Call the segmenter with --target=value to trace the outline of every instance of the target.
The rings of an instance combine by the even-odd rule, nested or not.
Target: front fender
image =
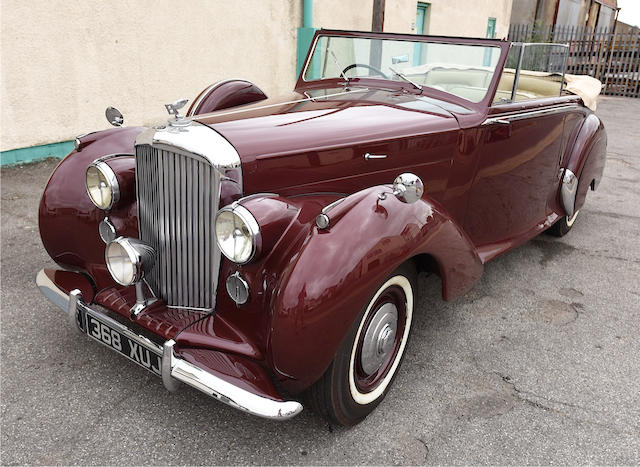
[[[130,172],[128,179],[133,179],[134,164],[134,147],[136,136],[145,129],[141,127],[114,128],[82,137],[83,143],[80,151],[73,151],[60,162],[51,175],[42,195],[39,210],[39,229],[43,245],[51,258],[64,268],[85,272],[92,278],[98,289],[115,285],[107,270],[104,260],[105,245],[99,237],[98,226],[100,222],[107,214],[95,206],[88,197],[85,186],[85,172],[90,163],[99,158],[112,154],[132,154],[115,162],[118,167],[117,171]],[[119,235],[137,237],[137,212],[134,186],[122,187],[125,192],[121,193],[121,202],[108,213],[109,218],[116,227]]]
[[[301,247],[292,257],[280,275],[280,281],[272,298],[271,309],[273,314],[271,322],[269,350],[274,369],[291,380],[285,384],[290,391],[299,392],[320,378],[332,360],[340,344],[354,320],[386,277],[400,264],[418,255],[430,255],[438,264],[445,299],[452,299],[469,290],[482,274],[483,266],[470,240],[438,203],[426,197],[413,204],[406,204],[391,196],[380,202],[377,195],[382,191],[388,191],[388,187],[374,187],[350,196],[360,198],[326,231],[313,226]]]

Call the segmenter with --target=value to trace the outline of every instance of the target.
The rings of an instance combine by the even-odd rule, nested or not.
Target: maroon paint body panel
[[[495,73],[485,100],[476,104],[432,88],[418,90],[403,82],[356,78],[345,88],[338,79],[306,82],[300,78],[292,95],[267,99],[253,84],[235,79],[207,89],[192,107],[197,119],[227,139],[236,148],[241,160],[243,193],[232,192],[223,182],[221,206],[246,195],[268,192],[275,196],[257,196],[240,201],[261,225],[262,245],[254,260],[241,267],[223,258],[220,268],[215,313],[197,313],[158,302],[144,311],[136,323],[164,339],[174,339],[184,358],[210,369],[230,382],[276,399],[280,398],[270,379],[275,377],[287,392],[297,393],[309,387],[326,370],[353,321],[382,281],[399,265],[412,258],[433,265],[442,279],[443,298],[450,300],[468,291],[482,275],[483,263],[529,240],[565,215],[559,196],[564,168],[573,171],[579,180],[576,208],[582,207],[587,189],[599,181],[604,167],[606,136],[601,122],[575,95],[490,106],[501,73]],[[47,271],[47,276],[66,292],[79,287],[85,298],[127,318],[136,296],[133,287],[117,287],[107,270],[104,258],[105,246],[98,234],[98,223],[107,215],[121,236],[138,237],[135,185],[135,139],[143,129],[133,127],[94,133],[81,138],[83,148],[64,159],[52,174],[41,200],[39,219],[42,241],[50,256],[67,271]],[[122,190],[121,200],[108,214],[94,207],[86,193],[84,179],[87,166],[96,159],[113,154],[126,155],[105,160],[116,174]],[[391,195],[381,201],[377,195],[390,191],[390,183],[402,172],[412,172],[422,179],[426,188],[422,199],[413,204],[404,204]],[[225,291],[225,279],[238,270],[250,286],[250,300],[237,306]],[[330,211],[331,227],[320,231],[314,221],[325,205],[344,197],[344,201]],[[456,38],[457,43],[490,44],[502,48],[499,70],[506,59],[507,42]],[[486,119],[513,117],[507,125]],[[387,157],[367,160],[367,153]],[[347,37],[364,33],[339,32]],[[445,43],[451,38],[434,38]]]
[[[59,163],[49,179],[41,199],[39,211],[39,227],[43,244],[51,258],[63,267],[84,272],[91,278],[98,291],[114,284],[104,262],[105,245],[98,235],[98,224],[107,215],[93,204],[87,194],[85,184],[85,172],[90,163],[99,158],[116,154],[128,154],[123,160],[109,159],[108,162],[116,171],[119,180],[123,185],[123,199],[108,214],[120,235],[137,237],[137,206],[135,200],[134,180],[132,178],[135,163],[133,155],[135,138],[145,128],[131,127],[93,133],[82,138],[83,146],[80,152],[74,151]]]
[[[187,113],[189,116],[202,114],[263,100],[267,98],[263,91],[252,83],[244,80],[226,80],[212,85],[202,91],[193,102]]]
[[[584,121],[581,127],[577,138],[569,155],[569,159],[567,163],[567,168],[573,171],[579,181],[576,199],[576,209],[580,209],[584,203],[587,191],[593,183],[594,190],[602,177],[606,160],[603,156],[606,152],[607,137],[602,122],[593,114],[589,114]]]
[[[443,292],[446,298],[453,298],[462,294],[481,277],[483,267],[469,239],[447,215],[439,204],[426,198],[414,204],[405,204],[392,197],[380,202],[377,194],[389,188],[378,185],[351,196],[356,198],[345,215],[334,222],[328,231],[319,230],[312,223],[305,230],[307,235],[294,250],[292,258],[276,267],[280,274],[270,301],[272,313],[269,351],[275,369],[282,375],[295,375],[297,380],[288,382],[285,387],[294,393],[300,391],[319,378],[332,360],[335,350],[344,337],[352,322],[388,274],[408,258],[429,254],[438,262],[443,283]],[[292,341],[296,343],[296,352],[289,351]],[[307,358],[314,355],[312,366]],[[384,235],[371,234],[384,230]]]
[[[430,195],[441,196],[445,188],[458,135],[459,124],[451,113],[432,103],[415,96],[382,90],[356,89],[350,92],[331,88],[326,92],[333,96],[316,101],[308,99],[299,101],[265,102],[269,107],[240,109],[231,114],[221,112],[198,120],[210,125],[234,145],[242,157],[243,180],[246,193],[274,191],[284,195],[322,192],[352,193],[376,184],[389,183],[404,168],[411,169],[424,179],[427,191]],[[363,156],[367,153],[388,155],[387,159],[366,161]]]

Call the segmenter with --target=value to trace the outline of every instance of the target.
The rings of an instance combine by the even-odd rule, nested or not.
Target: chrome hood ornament
[[[168,120],[168,125],[175,127],[182,127],[191,125],[191,120],[184,117],[179,114],[179,110],[184,107],[187,103],[189,99],[181,99],[169,104],[165,104],[165,108],[170,115],[174,115],[174,118]]]

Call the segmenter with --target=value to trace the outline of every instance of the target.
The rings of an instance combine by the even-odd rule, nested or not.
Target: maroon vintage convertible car
[[[158,375],[170,391],[185,383],[238,409],[264,417],[284,420],[302,411],[302,400],[337,424],[352,425],[366,417],[387,393],[403,356],[415,312],[417,272],[439,274],[445,301],[466,293],[482,275],[484,263],[547,230],[562,236],[571,228],[590,188],[596,189],[604,168],[606,137],[601,121],[585,104],[594,100],[578,77],[565,76],[566,47],[494,40],[319,30],[292,95],[270,100],[256,85],[237,79],[208,86],[195,100],[184,117],[178,114],[184,100],[165,106],[172,116],[165,125],[151,128],[121,127],[124,117],[111,107],[106,116],[117,128],[78,136],[75,149],[55,169],[40,200],[39,223],[43,244],[60,269],[42,269],[35,280],[47,298],[67,312],[71,326]]]

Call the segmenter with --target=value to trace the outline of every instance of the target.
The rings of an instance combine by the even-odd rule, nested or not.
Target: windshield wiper
[[[345,79],[346,83],[347,84],[348,84],[350,80],[346,75],[344,72],[344,67],[339,62],[335,54],[331,49],[329,52],[333,60],[340,71],[340,75]]]
[[[398,76],[407,82],[411,84],[417,89],[422,90],[422,87],[409,78],[401,72],[389,65],[389,69]]]

